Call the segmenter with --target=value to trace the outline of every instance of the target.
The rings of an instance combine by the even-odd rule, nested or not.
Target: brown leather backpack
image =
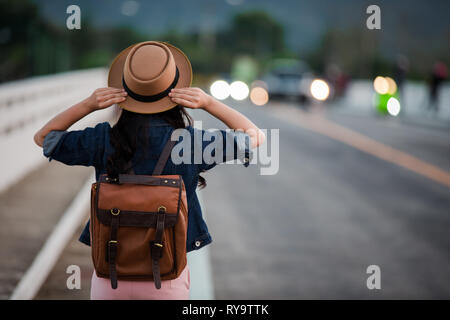
[[[117,279],[130,280],[153,280],[157,289],[161,288],[161,280],[176,279],[186,266],[186,254],[187,218],[188,210],[184,183],[180,175],[161,175],[163,169],[175,143],[169,137],[152,175],[121,174],[115,179],[109,177],[105,174],[101,175],[98,182],[92,184],[91,195],[91,216],[90,229],[91,235],[92,257],[97,277],[110,278],[112,288],[117,289]]]

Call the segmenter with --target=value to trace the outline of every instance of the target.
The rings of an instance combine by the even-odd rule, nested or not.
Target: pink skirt
[[[117,289],[112,289],[110,281],[108,278],[98,278],[94,270],[91,282],[91,292],[90,294],[91,300],[185,300],[189,299],[190,275],[188,266],[186,266],[179,277],[173,280],[165,280],[161,281],[161,289],[156,289],[153,281],[136,281],[118,280],[118,285]]]

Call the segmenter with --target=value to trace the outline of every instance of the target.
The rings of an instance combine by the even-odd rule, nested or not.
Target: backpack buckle
[[[161,258],[163,253],[162,247],[163,249],[163,244],[155,241],[151,241],[151,254],[152,258],[157,259]]]

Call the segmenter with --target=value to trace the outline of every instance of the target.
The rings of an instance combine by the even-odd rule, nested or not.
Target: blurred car
[[[272,64],[268,71],[268,72],[260,79],[266,83],[268,92],[271,99],[284,98],[291,98],[304,102],[311,98],[309,87],[313,79],[312,73],[307,65],[299,60],[291,59],[276,59]]]

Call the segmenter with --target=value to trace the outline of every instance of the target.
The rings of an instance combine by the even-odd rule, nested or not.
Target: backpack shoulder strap
[[[152,174],[153,175],[161,175],[173,148],[176,143],[178,142],[178,135],[172,134],[171,135],[167,141],[159,158]],[[177,139],[177,140],[172,140],[172,136],[176,137]]]

